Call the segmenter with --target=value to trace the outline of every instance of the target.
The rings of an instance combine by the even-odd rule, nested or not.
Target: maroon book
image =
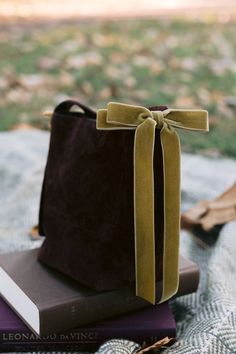
[[[37,261],[37,250],[29,250],[0,255],[0,294],[29,327],[32,330],[37,334],[43,336],[53,333],[59,333],[70,329],[75,328],[108,318],[146,307],[151,305],[146,301],[134,295],[136,290],[132,288],[100,292],[84,286],[55,271],[47,268]],[[183,295],[196,291],[199,279],[199,270],[196,264],[185,259],[181,258],[180,263],[180,278],[179,289],[177,295]],[[160,289],[159,282],[156,287]]]
[[[73,331],[60,334],[52,334],[41,338],[29,330],[27,326],[22,321],[7,304],[4,300],[0,298],[0,352],[46,351],[95,351],[105,341],[114,338],[122,338],[132,340],[141,344],[146,343],[151,343],[161,339],[166,336],[171,337],[175,337],[176,333],[175,321],[168,304],[169,303],[165,303],[140,310],[105,321],[81,328],[74,329]]]

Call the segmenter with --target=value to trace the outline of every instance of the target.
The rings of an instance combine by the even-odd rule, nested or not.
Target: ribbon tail
[[[154,217],[154,178],[153,161],[155,138],[155,129],[156,123],[153,119],[148,118],[141,124],[136,129],[134,145],[134,209],[135,243],[135,259],[136,281],[136,295],[145,299],[155,305],[156,294],[155,263],[155,240]]]
[[[177,292],[179,283],[179,245],[180,223],[180,143],[178,135],[174,129],[166,124],[165,123],[160,133],[163,155],[164,187],[164,235],[163,270],[163,284],[162,297],[160,302],[164,302],[173,296]]]

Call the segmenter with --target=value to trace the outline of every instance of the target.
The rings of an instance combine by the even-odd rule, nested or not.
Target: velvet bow
[[[97,129],[104,130],[135,129],[134,152],[134,215],[135,237],[135,262],[136,284],[136,295],[141,297],[154,304],[156,297],[155,261],[154,194],[154,170],[153,161],[155,138],[155,130],[160,128],[160,136],[163,155],[164,191],[164,241],[163,264],[163,281],[162,294],[160,302],[166,301],[175,294],[178,288],[179,274],[178,266],[179,254],[180,212],[180,144],[178,135],[173,127],[192,130],[203,131],[208,131],[208,113],[204,110],[193,110],[167,109],[163,111],[151,111],[144,107],[111,102],[107,104],[107,109],[100,109],[97,113]]]

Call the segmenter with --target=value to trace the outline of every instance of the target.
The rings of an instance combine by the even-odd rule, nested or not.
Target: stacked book
[[[141,344],[146,343],[153,343],[167,336],[171,338],[176,337],[176,325],[168,303],[151,306],[144,300],[135,295],[134,289],[128,288],[103,292],[98,292],[86,287],[39,263],[37,259],[37,250],[23,251],[0,255],[0,352],[19,351],[95,351],[104,341],[114,338],[122,338],[132,340]],[[199,280],[199,270],[197,264],[180,257],[180,278],[177,296],[185,295],[196,291]]]

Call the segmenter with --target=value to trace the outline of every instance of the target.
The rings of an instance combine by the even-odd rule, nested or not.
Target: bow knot
[[[149,118],[149,119],[153,119],[156,123],[156,127],[157,129],[161,129],[163,127],[164,123],[165,111],[144,111],[146,112],[142,112],[138,115],[138,119],[141,125],[145,120]]]
[[[163,127],[164,123],[164,111],[153,111],[151,112],[152,114],[153,119],[157,122],[155,123],[157,123],[156,128],[161,129]]]

